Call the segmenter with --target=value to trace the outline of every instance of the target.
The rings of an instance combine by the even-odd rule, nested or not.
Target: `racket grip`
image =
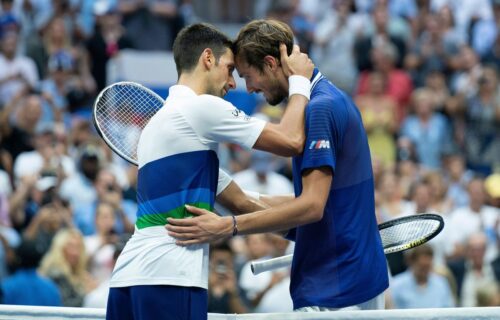
[[[281,268],[288,267],[290,266],[292,262],[293,256],[292,254],[284,256],[275,258],[261,261],[253,261],[252,260],[251,265],[252,274],[257,275],[263,272],[270,271]]]

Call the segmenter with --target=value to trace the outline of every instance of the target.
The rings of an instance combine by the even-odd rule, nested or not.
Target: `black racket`
[[[416,247],[429,241],[442,231],[444,227],[444,221],[440,215],[428,213],[429,214],[419,214],[403,217],[388,221],[378,225],[385,254],[394,253]],[[256,275],[263,272],[290,266],[293,258],[293,254],[284,256],[262,261],[255,261],[251,263],[252,272]]]

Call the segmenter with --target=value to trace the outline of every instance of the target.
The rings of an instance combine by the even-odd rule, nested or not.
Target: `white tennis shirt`
[[[216,195],[229,184],[230,178],[219,169],[217,151],[219,142],[230,142],[239,144],[248,149],[252,148],[265,126],[265,121],[248,116],[223,99],[209,95],[198,95],[188,87],[176,84],[170,88],[168,97],[163,108],[157,112],[143,130],[138,145],[138,158],[139,166],[137,195],[138,205],[137,220],[134,234],[127,243],[116,263],[110,283],[110,287],[120,287],[140,285],[165,285],[188,286],[208,288],[208,244],[180,247],[175,244],[175,239],[168,235],[165,226],[167,217],[187,218],[191,215],[185,210],[184,205],[188,204],[207,209],[213,209]]]

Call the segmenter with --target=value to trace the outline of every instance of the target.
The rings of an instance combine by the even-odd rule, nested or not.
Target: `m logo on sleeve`
[[[323,139],[321,140],[312,140],[309,146],[309,148],[310,150],[315,149],[330,149],[330,141],[328,140]]]

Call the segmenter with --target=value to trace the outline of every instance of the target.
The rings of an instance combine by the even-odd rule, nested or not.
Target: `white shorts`
[[[319,312],[336,311],[343,310],[341,311],[352,310],[381,310],[385,309],[385,297],[383,292],[377,296],[365,302],[356,305],[340,308],[333,308],[313,306],[299,308],[294,310],[296,312]]]

